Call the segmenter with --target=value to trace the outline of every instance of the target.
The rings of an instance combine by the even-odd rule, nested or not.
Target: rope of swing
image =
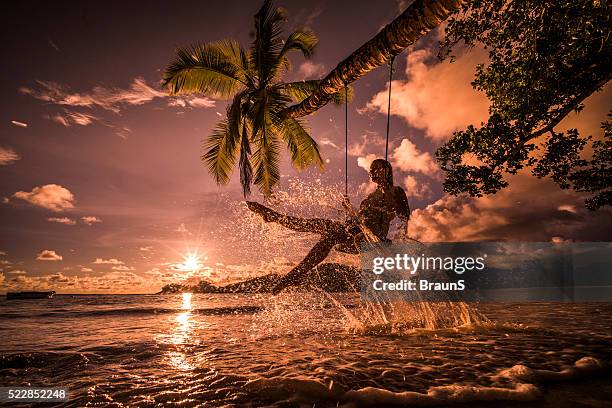
[[[389,134],[390,134],[390,120],[391,98],[392,85],[393,71],[393,67],[395,56],[391,54],[389,61],[389,81],[388,102],[387,117],[386,132],[385,155],[385,160],[388,160]],[[348,195],[348,84],[344,80],[345,113],[345,195]]]
[[[348,86],[346,82],[344,82],[345,102],[345,195],[348,196]]]
[[[390,67],[389,72],[389,80],[388,103],[387,122],[386,129],[386,133],[385,156],[385,160],[388,160],[389,132],[390,134],[390,119],[391,97],[391,88],[392,84],[393,66],[395,56],[391,56],[389,63]]]

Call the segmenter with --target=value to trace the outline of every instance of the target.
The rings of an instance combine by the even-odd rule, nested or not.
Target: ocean
[[[68,402],[50,403],[41,406],[78,407],[329,407],[454,405],[491,406],[608,407],[612,400],[612,378],[608,369],[612,360],[612,303],[494,303],[475,305],[488,321],[440,329],[399,328],[390,323],[356,329],[353,310],[361,308],[359,296],[288,293],[280,296],[213,294],[131,295],[59,295],[49,300],[0,300],[0,386],[67,387],[70,395]]]

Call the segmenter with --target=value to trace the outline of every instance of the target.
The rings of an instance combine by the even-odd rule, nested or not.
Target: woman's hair
[[[384,172],[384,177],[388,183],[392,186],[394,185],[393,180],[393,173],[391,164],[387,160],[381,159],[375,159],[371,164],[370,169],[370,173],[371,173],[378,169],[382,169]]]

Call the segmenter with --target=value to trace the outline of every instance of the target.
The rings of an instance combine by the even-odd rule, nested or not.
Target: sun
[[[184,256],[183,267],[184,265],[185,269],[193,271],[198,270],[201,266],[200,261],[200,257],[196,254],[188,254]]]

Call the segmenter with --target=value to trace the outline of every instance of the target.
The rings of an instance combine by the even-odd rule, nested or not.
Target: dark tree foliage
[[[491,104],[488,121],[455,133],[451,139],[437,150],[436,156],[447,176],[444,185],[445,191],[454,194],[466,192],[473,196],[494,193],[508,185],[503,175],[512,174],[527,166],[535,177],[549,177],[563,188],[589,193],[585,205],[593,210],[612,203],[612,141],[610,117],[603,124],[604,140],[593,140],[591,135],[580,135],[576,128],[560,131],[556,126],[572,111],[580,112],[587,97],[602,89],[611,78],[612,54],[610,7],[605,0],[473,0],[465,3],[460,11],[449,19],[445,38],[441,43],[440,58],[449,57],[454,46],[464,43],[468,46],[482,46],[488,51],[489,64],[477,66],[475,80],[471,83],[475,89],[485,92]]]

